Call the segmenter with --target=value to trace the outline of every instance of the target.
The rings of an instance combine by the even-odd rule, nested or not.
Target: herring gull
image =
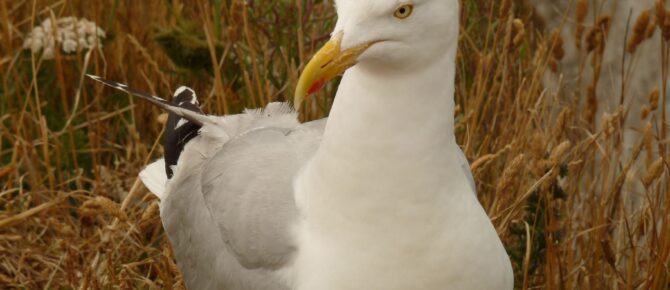
[[[179,88],[171,102],[95,76],[90,77],[145,99],[170,112],[164,143],[167,156],[146,168],[139,176],[149,189],[159,197],[161,218],[188,289],[297,289],[301,290],[396,289],[513,289],[513,275],[509,258],[491,222],[477,199],[468,163],[454,136],[454,83],[459,24],[459,5],[457,0],[336,0],[338,20],[331,38],[306,66],[300,78],[293,105],[273,103],[260,110],[249,110],[240,115],[210,116],[200,112],[194,90]],[[308,95],[318,90],[329,80],[344,73],[329,119],[300,124],[295,113]]]

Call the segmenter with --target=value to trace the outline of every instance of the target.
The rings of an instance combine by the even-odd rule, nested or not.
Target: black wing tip
[[[169,180],[173,177],[173,172],[171,166],[177,165],[178,160],[187,143],[198,135],[201,125],[184,118],[175,114],[170,113],[163,138],[164,156],[166,163],[165,169]],[[175,91],[174,96],[170,105],[205,115],[198,105],[197,96],[194,90],[188,87],[182,86]]]
[[[182,107],[193,110],[193,106],[198,107],[198,109],[193,111],[198,111],[202,113],[199,109],[199,104],[196,92],[191,88],[186,86],[182,86],[175,90],[173,97],[172,105]],[[191,106],[185,106],[186,104]]]
[[[113,81],[107,80],[99,76],[91,74],[84,74],[89,78],[102,83],[105,85],[141,98],[146,100],[168,111],[169,115],[166,130],[163,139],[165,163],[165,168],[168,179],[172,178],[173,174],[171,166],[175,166],[186,144],[198,135],[200,129],[203,124],[196,118],[189,118],[184,114],[184,110],[193,112],[200,115],[204,115],[204,113],[200,108],[196,93],[192,88],[184,86],[179,87],[175,92],[172,101],[169,102],[159,97],[150,95],[139,91],[124,84]]]
[[[91,74],[86,73],[85,76],[93,80],[100,82],[104,84],[109,85],[114,82],[107,80],[102,77],[97,75]]]
[[[113,82],[114,84],[115,82],[108,80],[107,80],[102,77],[97,75],[89,74],[87,72],[86,77],[87,77],[91,79],[102,83],[108,86],[112,86]]]

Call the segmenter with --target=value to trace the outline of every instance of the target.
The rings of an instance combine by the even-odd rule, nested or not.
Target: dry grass
[[[47,289],[130,288],[184,288],[160,223],[157,202],[135,178],[144,164],[160,155],[160,112],[143,103],[81,79],[84,72],[99,74],[166,97],[180,84],[188,84],[199,92],[208,113],[237,113],[244,107],[255,107],[292,95],[299,67],[327,37],[335,16],[331,5],[320,1],[193,1],[16,1],[0,1],[0,56],[0,288]],[[587,19],[588,1],[576,0],[577,21],[574,35],[583,55],[581,66],[592,67],[592,74],[579,76],[588,84],[585,90],[568,87],[550,92],[544,85],[545,74],[562,71],[563,39],[550,28],[542,27],[523,1],[502,1],[499,6],[483,0],[463,0],[463,24],[457,86],[457,134],[472,164],[481,200],[500,233],[514,263],[517,289],[667,289],[670,285],[670,204],[667,82],[649,94],[649,104],[643,110],[644,124],[631,123],[629,115],[641,113],[623,107],[604,113],[599,105],[602,53],[607,49],[628,49],[628,58],[635,58],[634,49],[653,32],[664,34],[657,62],[667,76],[669,61],[670,18],[662,0],[632,26],[627,48],[607,48],[607,36],[611,20],[606,14]],[[46,18],[72,15],[92,19],[111,35],[87,60],[85,51],[72,55],[57,54],[53,61],[20,49],[24,38],[33,25]],[[335,82],[309,104],[302,118],[313,119],[327,115]],[[639,132],[639,139],[624,140],[624,129]]]

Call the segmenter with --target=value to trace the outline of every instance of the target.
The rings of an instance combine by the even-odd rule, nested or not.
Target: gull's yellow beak
[[[356,64],[358,57],[376,42],[372,42],[356,46],[342,51],[341,48],[341,42],[343,37],[343,33],[339,32],[319,50],[306,66],[298,82],[294,98],[294,109],[299,110],[304,100],[310,95],[318,91],[324,86],[326,82],[341,74],[349,68]]]

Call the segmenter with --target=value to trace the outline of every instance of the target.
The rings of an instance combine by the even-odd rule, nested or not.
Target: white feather
[[[165,164],[164,159],[160,159],[155,162],[148,165],[145,169],[140,172],[139,176],[142,181],[149,190],[151,192],[161,200],[165,198],[167,180],[167,176],[165,170]]]

